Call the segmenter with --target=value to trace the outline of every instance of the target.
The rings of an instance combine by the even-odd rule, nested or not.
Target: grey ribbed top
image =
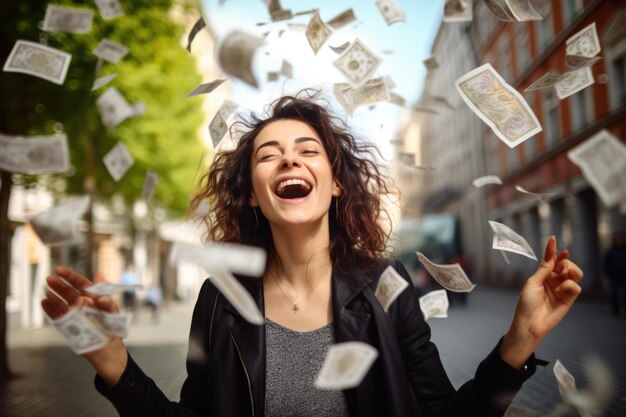
[[[334,328],[333,323],[309,332],[298,332],[284,327],[266,318],[265,322],[266,342],[266,384],[265,417],[301,417],[314,416],[318,417],[331,416],[335,417],[348,416],[347,405],[342,390],[320,390],[314,387],[314,382],[322,366],[327,350],[334,342]]]

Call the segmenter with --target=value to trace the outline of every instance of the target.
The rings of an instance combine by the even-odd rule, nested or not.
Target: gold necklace
[[[308,298],[317,287],[322,280],[321,280],[313,287],[311,289],[307,295],[297,303],[293,302],[286,294],[280,285],[276,276],[272,271],[271,275],[283,295],[289,302],[293,304],[293,305],[292,309],[295,315],[300,309],[299,304],[300,304]]]

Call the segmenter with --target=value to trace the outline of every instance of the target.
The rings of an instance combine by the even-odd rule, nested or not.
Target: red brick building
[[[520,92],[547,72],[567,72],[565,60],[566,39],[595,21],[602,49],[602,59],[592,67],[595,84],[563,100],[559,100],[553,88],[532,91],[523,94],[542,124],[544,131],[512,149],[508,148],[485,125],[487,172],[501,176],[504,183],[501,187],[490,187],[488,194],[488,214],[491,219],[503,222],[524,236],[539,255],[548,236],[556,234],[560,247],[568,247],[573,257],[584,269],[586,276],[583,285],[587,294],[601,294],[604,287],[601,268],[601,257],[608,244],[612,230],[626,230],[626,213],[620,213],[620,207],[605,207],[578,169],[567,157],[567,151],[601,130],[606,128],[626,144],[626,0],[547,0],[535,3],[544,20],[529,22],[504,22],[497,20],[483,2],[476,2],[471,34],[479,64],[490,62],[507,81]],[[491,275],[509,283],[521,282],[537,266],[533,263],[511,256],[512,266],[505,264],[498,253],[493,251],[491,258]],[[513,185],[519,185],[531,191],[557,193],[550,201],[544,202],[516,191]]]

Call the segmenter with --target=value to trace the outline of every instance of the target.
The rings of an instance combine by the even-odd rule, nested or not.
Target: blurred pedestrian
[[[135,289],[133,288],[128,288],[123,291],[123,302],[124,308],[128,311],[133,312],[135,309],[136,300]],[[120,281],[120,283],[124,285],[136,285],[137,281],[133,266],[131,265],[123,272]]]
[[[612,245],[605,255],[604,262],[605,271],[608,277],[611,303],[612,315],[617,316],[620,312],[620,300],[626,314],[626,247],[624,243],[624,232],[617,231],[613,233]]]
[[[150,308],[151,312],[151,318],[154,323],[158,323],[159,322],[161,306],[162,302],[162,293],[161,289],[159,285],[153,285],[148,288],[146,299],[146,305]]]

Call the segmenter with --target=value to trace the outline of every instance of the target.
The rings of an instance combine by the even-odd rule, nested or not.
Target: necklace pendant
[[[292,308],[292,309],[294,312],[294,314],[298,312],[299,310],[299,308],[297,304],[293,304],[295,305]]]

